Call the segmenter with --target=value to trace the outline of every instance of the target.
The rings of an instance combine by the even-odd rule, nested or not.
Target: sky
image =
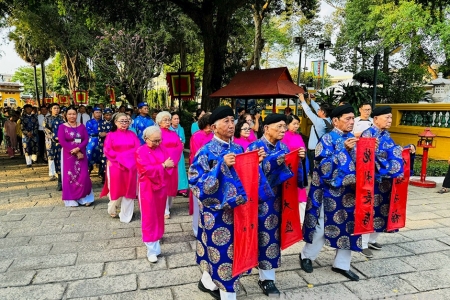
[[[15,52],[14,48],[14,44],[8,40],[7,35],[7,29],[2,29],[4,30],[0,30],[0,74],[13,74],[17,68],[23,66],[29,65],[21,59]],[[319,14],[322,17],[328,15],[330,15],[333,10],[333,8],[322,1],[321,6],[321,10]],[[350,75],[351,73],[334,70],[328,67],[328,73],[332,76],[341,76]],[[328,52],[325,59],[329,62],[335,61],[334,59]],[[293,56],[298,57],[298,50],[294,50]],[[310,69],[311,62],[307,59],[307,65]],[[303,61],[302,67],[304,63]]]

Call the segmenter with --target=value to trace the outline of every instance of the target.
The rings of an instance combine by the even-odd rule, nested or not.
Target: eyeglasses
[[[120,120],[116,122],[119,122],[117,123],[127,124],[131,121],[125,120]]]
[[[250,131],[250,128],[241,128],[242,131]]]
[[[160,139],[156,140],[148,140],[154,144],[158,144],[161,143],[162,140]]]
[[[161,122],[169,122],[172,120],[170,119],[164,118],[166,119],[162,119]]]
[[[285,129],[286,131],[287,127],[286,125],[280,125],[282,124],[275,126],[270,127],[272,126],[269,126],[269,128],[273,128],[277,130],[278,131],[282,131],[280,130]]]

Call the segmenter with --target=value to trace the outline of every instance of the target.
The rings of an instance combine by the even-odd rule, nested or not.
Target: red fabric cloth
[[[283,143],[287,145],[290,151],[294,151],[296,149],[303,148],[307,149],[306,148],[305,144],[300,134],[294,132],[287,130],[284,137],[282,140]],[[306,188],[298,188],[298,202],[307,202],[307,193]],[[314,162],[309,162],[312,163]]]
[[[178,190],[178,163],[181,157],[181,154],[183,150],[183,145],[179,137],[176,132],[172,131],[169,129],[161,128],[162,135],[161,136],[162,139],[161,146],[167,153],[168,157],[172,159],[175,165],[173,169],[174,175],[169,177],[167,183],[167,192],[168,196],[173,196],[173,197],[177,196]]]

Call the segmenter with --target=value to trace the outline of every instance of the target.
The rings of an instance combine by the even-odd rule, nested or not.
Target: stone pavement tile
[[[286,249],[282,250],[281,253],[283,255],[298,255],[301,251],[306,243],[304,241],[300,241],[300,242],[294,244]]]
[[[192,226],[192,222],[190,223],[182,223],[180,224],[183,231],[186,232],[194,234],[193,233]]]
[[[98,296],[113,294],[130,291],[134,291],[137,289],[136,274],[129,274],[129,275],[105,277],[90,279],[82,280],[69,283],[67,293],[67,298],[87,297]]]
[[[438,289],[440,290],[435,290],[427,292],[422,292],[414,294],[406,295],[399,296],[394,299],[398,300],[427,300],[431,299],[436,300],[448,300],[450,293],[450,289]]]
[[[109,247],[112,248],[123,248],[136,247],[143,246],[144,244],[141,237],[129,237],[131,238],[111,239],[109,242]]]
[[[371,278],[374,277],[378,277],[388,275],[404,273],[410,272],[414,272],[415,268],[402,261],[398,258],[388,258],[381,260],[374,260],[363,262],[356,263],[352,263],[352,266],[367,277]]]
[[[111,295],[102,296],[100,300],[158,300],[172,300],[173,298],[170,288],[163,288],[159,289],[145,290],[140,290],[133,292],[128,292]],[[187,298],[186,295],[184,299],[199,299],[197,298]]]
[[[435,207],[435,204],[428,204],[414,205],[410,205],[408,202],[407,209],[407,216],[411,213],[421,212],[432,211],[435,213],[437,213],[438,208]]]
[[[414,255],[413,251],[406,250],[396,245],[392,244],[387,244],[389,245],[383,245],[383,246],[382,250],[372,250],[373,256],[374,257],[369,260],[375,260],[379,259],[396,257],[409,256]]]
[[[38,227],[42,225],[42,220],[38,219],[28,219],[30,220],[25,220],[13,222],[3,222],[1,225],[2,228],[9,229],[29,228],[32,227]]]
[[[450,257],[440,252],[431,252],[433,253],[420,254],[420,255],[398,258],[405,262],[413,267],[417,270],[421,271],[428,270],[443,268],[450,268]]]
[[[0,217],[0,222],[7,222],[16,221],[20,221],[26,216],[23,214],[12,214],[10,215],[5,215]]]
[[[29,284],[33,278],[36,273],[36,271],[18,271],[16,272],[9,272],[1,274],[0,275],[0,288],[18,286],[25,286]]]
[[[447,226],[445,227],[449,227],[450,225],[450,218],[442,218],[438,219],[436,219],[432,220],[434,221],[441,224]]]
[[[7,237],[5,236],[9,234],[9,229],[1,228],[0,226],[0,238],[4,238]]]
[[[300,270],[300,266],[299,257],[298,255],[282,255],[281,258],[281,267],[277,269],[277,273],[279,270],[280,272],[285,271],[296,270]],[[313,260],[313,266],[314,268],[318,268],[320,267],[315,260],[314,262]]]
[[[168,225],[166,224],[183,223],[188,223],[192,224],[192,215],[186,215],[182,216],[178,216],[172,217],[169,219],[165,219],[165,224]]]
[[[445,210],[440,210],[432,211],[436,214],[442,217],[446,218],[450,217],[450,209],[443,209]]]
[[[73,253],[91,251],[102,251],[107,249],[109,244],[108,240],[102,240],[98,241],[75,242],[69,243],[60,243],[54,244],[50,252],[50,254],[56,254]]]
[[[441,217],[433,212],[416,212],[408,215],[407,213],[407,221],[410,220],[424,220],[437,219],[441,218]]]
[[[58,225],[54,225],[56,226],[48,226],[30,227],[11,229],[11,230],[8,236],[14,237],[23,236],[34,236],[41,235],[58,234],[61,232],[62,226]]]
[[[445,237],[437,238],[437,240],[444,243],[448,245],[450,245],[450,236]]]
[[[196,256],[194,252],[187,252],[189,253],[184,253],[174,254],[168,255],[167,258],[168,268],[171,269],[175,268],[191,266],[195,266],[197,265],[196,260]]]
[[[32,237],[30,242],[29,243],[30,245],[43,244],[61,243],[66,242],[64,243],[78,242],[82,240],[83,238],[83,233],[69,233],[65,234],[59,234],[42,236],[38,236]]]
[[[330,251],[322,251],[320,252],[318,257],[317,258],[314,262],[323,267],[331,267],[333,264],[335,257],[336,253],[335,249]],[[366,257],[358,253],[354,252],[352,252],[352,257],[351,261],[353,262],[357,262],[366,261],[367,259]]]
[[[180,225],[181,224],[167,224],[166,226],[165,224],[164,232],[167,233],[179,232],[183,231]]]
[[[188,299],[197,300],[210,300],[214,298],[207,293],[203,292],[198,289],[198,280],[199,282],[201,276],[199,274],[199,276],[196,283],[192,283],[188,284],[175,286],[171,288],[175,300],[184,300]],[[247,297],[244,298],[247,299]]]
[[[300,276],[309,284],[316,285],[320,285],[325,284],[343,282],[350,280],[340,274],[333,271],[332,272],[331,265],[327,267],[316,268],[312,273],[307,273],[302,270],[301,269],[297,271]],[[360,279],[365,279],[364,275],[357,271],[359,270],[352,269],[352,271],[360,277]]]
[[[136,252],[135,248],[124,248],[122,249],[114,249],[102,251],[83,252],[79,252],[78,255],[77,264],[87,264],[95,262],[106,262],[126,260],[131,260],[136,258]]]
[[[66,212],[70,212],[70,214],[71,216],[73,212],[80,212],[80,213],[84,211],[84,212],[93,210],[95,206],[96,205],[92,206],[92,205],[88,207],[82,206],[84,207],[66,207],[62,205],[60,206],[55,206],[52,211],[53,212],[59,212],[57,211]],[[61,197],[61,193],[59,193],[59,197]]]
[[[9,212],[9,214],[24,214],[33,213],[48,212],[52,211],[54,207],[50,206],[46,207],[33,207],[18,209],[14,209]]]
[[[348,288],[361,299],[379,299],[387,297],[394,297],[399,295],[410,294],[418,291],[412,286],[405,281],[394,276],[386,276],[388,277],[373,278],[365,280],[358,282],[347,282],[343,284]]]
[[[46,283],[72,281],[81,279],[96,278],[102,276],[104,266],[103,263],[94,263],[87,265],[81,265],[65,267],[54,268],[39,270],[34,280],[33,279],[33,284],[37,284]]]
[[[441,242],[434,240],[424,240],[420,241],[402,243],[398,245],[403,248],[416,254],[420,254],[430,252],[436,252],[441,251],[450,250],[450,246]]]
[[[308,286],[302,277],[299,276],[297,272],[293,271],[280,272],[276,271],[276,285],[279,290],[282,291],[299,288]],[[260,297],[265,297],[261,289],[258,284],[259,275],[254,275],[250,276],[246,276],[242,277],[241,282],[245,289],[247,295],[251,295],[258,294],[262,296]]]
[[[133,237],[134,235],[134,231],[131,227],[127,229],[114,229],[104,230],[100,229],[97,231],[84,232],[84,241],[92,240],[109,239],[126,238]]]
[[[401,229],[399,233],[384,233],[380,235],[379,236],[376,241],[382,245],[391,244],[395,244],[405,242],[409,242],[414,240],[411,239],[406,237],[401,233],[408,231],[406,230]]]
[[[49,245],[38,245],[32,246],[30,245],[14,247],[0,249],[0,258],[9,258],[24,257],[43,256],[47,255],[50,251],[50,250],[52,246],[51,244]]]
[[[44,212],[32,213],[28,213],[24,219],[24,220],[35,219],[44,219],[42,220],[49,219],[53,219],[68,218],[70,214],[70,211],[53,211],[49,212]]]
[[[141,289],[157,288],[161,287],[174,286],[190,283],[197,282],[201,277],[201,272],[198,266],[194,266],[192,267],[186,267],[174,269],[165,270],[142,273],[138,274],[138,279],[139,285]]]
[[[437,228],[444,227],[443,225],[437,222],[435,221],[437,220],[407,220],[406,223],[406,227],[409,229],[420,229]]]
[[[359,300],[359,298],[343,285],[338,283],[339,284],[331,284],[319,286],[301,288],[290,291],[285,291],[285,299],[290,300],[308,299],[315,300],[321,299],[326,300],[333,299],[332,294],[334,297],[334,299],[344,300]]]
[[[3,260],[0,260],[0,272],[5,272],[9,267],[12,264],[13,260],[14,259],[7,259]]]
[[[172,233],[164,234],[163,238],[162,239],[162,244],[175,243],[183,242],[187,242],[196,240],[196,238],[192,235],[187,235],[186,233],[182,232],[175,232],[177,233]]]
[[[412,273],[407,274],[403,274],[398,277],[405,280],[410,284],[420,291],[429,291],[437,289],[450,288],[450,269],[437,269],[435,270],[423,271]]]
[[[61,225],[69,225],[74,226],[80,224],[85,224],[90,221],[90,217],[86,216],[83,217],[73,218],[66,217],[68,218],[58,218],[44,219],[41,224],[42,226]]]
[[[14,247],[21,246],[29,244],[28,243],[31,239],[31,237],[15,237],[17,238],[11,237],[7,237],[5,238],[1,238],[0,241],[0,248]]]
[[[438,228],[438,230],[448,235],[450,235],[450,227],[445,227],[441,228]]]
[[[420,240],[435,239],[441,237],[448,237],[448,235],[437,229],[424,229],[420,230],[412,230],[401,232],[401,235],[411,239],[414,240]]]
[[[140,273],[161,270],[166,270],[167,268],[166,257],[158,257],[158,263],[150,263],[147,258],[143,259],[139,259],[124,261],[120,261],[110,262],[106,263],[106,266],[103,275],[110,276],[130,274]]]
[[[136,219],[136,213],[130,223],[126,223],[120,222],[118,218],[116,218],[112,219],[109,215],[101,217],[106,219],[100,219],[100,217],[97,218],[97,220],[100,220],[104,222],[107,222],[107,227],[108,229],[127,228],[141,228],[141,224],[140,219]],[[95,220],[95,217],[91,217],[91,220]]]
[[[38,257],[23,257],[15,259],[13,263],[8,270],[20,270],[41,269],[74,265],[76,260],[77,256],[76,254],[63,254],[59,255],[50,255]]]
[[[161,255],[164,256],[170,255],[172,254],[189,252],[196,253],[191,248],[189,243],[185,242],[184,242],[179,243],[163,244],[161,246]],[[136,248],[137,250],[137,257],[140,258],[146,258],[147,256],[147,249],[145,245]]]
[[[106,227],[107,225],[103,223],[80,223],[76,221],[72,224],[64,225],[62,228],[61,232],[63,233],[80,232],[104,232],[108,229]]]
[[[30,299],[36,299],[57,300],[62,299],[65,290],[66,284],[57,284],[35,285],[29,286],[8,288],[0,289],[0,299],[5,300]]]

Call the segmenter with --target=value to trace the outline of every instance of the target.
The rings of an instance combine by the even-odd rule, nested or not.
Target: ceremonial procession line
[[[198,290],[197,286],[201,272],[195,261],[195,239],[192,233],[192,217],[188,215],[188,198],[176,198],[171,214],[172,218],[166,220],[165,234],[161,246],[163,254],[156,264],[148,263],[146,256],[146,248],[142,241],[139,209],[136,202],[133,219],[129,225],[110,218],[106,212],[108,199],[97,199],[101,188],[100,178],[92,177],[96,200],[93,206],[69,208],[63,206],[60,192],[55,191],[53,182],[48,182],[48,170],[46,165],[38,165],[27,169],[22,161],[11,160],[0,154],[0,299],[185,299],[211,299],[209,295]],[[351,268],[360,276],[360,282],[351,282],[342,275],[332,272],[330,267],[334,258],[334,249],[326,247],[313,264],[315,272],[308,274],[300,269],[298,255],[304,244],[300,242],[282,252],[282,266],[277,271],[277,285],[281,292],[281,299],[433,299],[448,299],[450,292],[450,202],[447,194],[436,194],[434,189],[422,189],[410,186],[406,227],[395,234],[382,234],[378,241],[384,248],[380,251],[374,251],[374,258],[369,260],[360,254],[353,253]],[[268,299],[257,285],[258,271],[253,269],[253,273],[242,277],[238,299]]]

